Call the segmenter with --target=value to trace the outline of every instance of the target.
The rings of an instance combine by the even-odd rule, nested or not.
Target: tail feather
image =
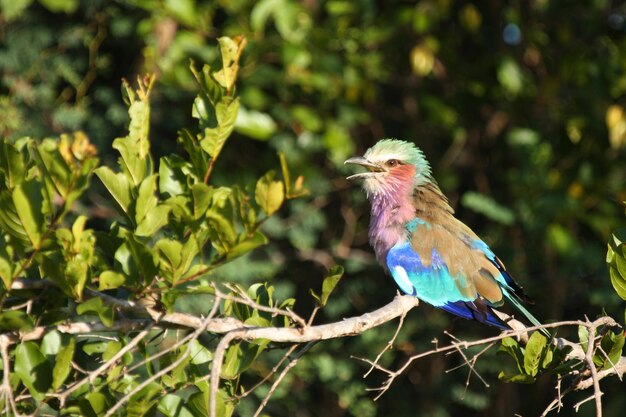
[[[529,312],[521,303],[518,298],[509,294],[507,290],[503,291],[508,302],[510,302],[514,309],[522,315],[524,316],[524,318],[534,326],[542,326],[542,323]],[[553,336],[545,328],[544,327],[538,330],[549,339]]]

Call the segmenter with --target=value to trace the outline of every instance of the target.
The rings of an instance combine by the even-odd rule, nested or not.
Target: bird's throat
[[[371,207],[371,219],[369,233],[370,242],[375,252],[378,261],[385,267],[385,261],[388,251],[397,243],[407,239],[407,234],[405,224],[415,216],[415,208],[411,198],[411,188],[410,184],[397,186],[393,193],[379,193],[370,195]]]

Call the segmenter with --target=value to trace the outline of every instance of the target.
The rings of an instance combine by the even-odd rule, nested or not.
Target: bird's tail
[[[524,318],[534,326],[542,326],[542,323],[529,312],[522,304],[518,298],[514,295],[509,294],[508,291],[505,290],[506,297],[516,311],[520,313]],[[542,328],[538,330],[545,336],[549,339],[553,336],[546,330],[548,329]]]

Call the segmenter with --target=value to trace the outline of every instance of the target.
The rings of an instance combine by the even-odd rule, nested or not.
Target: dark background
[[[248,283],[270,279],[283,296],[297,297],[297,311],[307,315],[313,304],[308,288],[319,289],[325,269],[337,263],[346,267],[346,275],[317,322],[330,321],[370,311],[392,300],[397,287],[375,262],[367,241],[368,207],[363,194],[345,178],[344,159],[362,153],[383,136],[412,140],[426,152],[438,181],[460,217],[488,243],[535,301],[532,312],[544,322],[599,316],[604,311],[621,320],[624,306],[612,290],[605,263],[606,243],[612,230],[624,222],[626,123],[626,9],[621,2],[528,1],[387,1],[243,0],[206,2],[193,0],[55,1],[16,0],[2,3],[0,21],[0,131],[8,137],[54,137],[65,131],[83,130],[98,147],[103,160],[113,162],[112,140],[125,134],[127,114],[120,92],[121,81],[149,72],[158,74],[152,114],[152,151],[155,157],[180,151],[175,132],[192,123],[189,110],[196,92],[188,61],[212,63],[217,59],[216,37],[243,34],[247,39],[237,91],[251,118],[237,129],[216,166],[213,182],[251,184],[268,169],[278,167],[277,150],[286,153],[292,172],[303,174],[310,196],[292,202],[264,228],[273,239],[270,245],[219,270],[220,278]],[[289,374],[264,412],[272,416],[538,416],[554,396],[555,377],[542,376],[534,386],[500,383],[497,372],[513,363],[493,349],[478,360],[477,369],[489,384],[488,388],[473,375],[466,386],[468,367],[446,372],[462,362],[458,355],[435,355],[417,362],[375,403],[366,388],[379,386],[385,375],[361,376],[368,368],[350,355],[374,358],[396,329],[392,323],[358,337],[319,343]],[[496,331],[422,306],[409,314],[393,351],[384,355],[383,364],[395,368],[408,356],[448,341],[444,329],[465,340],[495,335]],[[626,406],[622,386],[615,378],[603,381],[605,416],[621,416]],[[560,415],[593,416],[593,402],[586,403],[577,415],[571,407],[590,393],[568,395]],[[238,405],[239,416],[252,415],[264,391]],[[576,329],[563,329],[559,335],[575,338]]]

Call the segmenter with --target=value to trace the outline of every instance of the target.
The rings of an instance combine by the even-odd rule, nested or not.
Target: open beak
[[[352,175],[346,178],[349,180],[358,179],[364,179],[369,177],[373,175],[378,172],[382,172],[385,171],[383,167],[375,163],[370,162],[370,161],[363,157],[354,157],[345,161],[344,164],[350,164],[363,166],[370,171],[362,173]]]

